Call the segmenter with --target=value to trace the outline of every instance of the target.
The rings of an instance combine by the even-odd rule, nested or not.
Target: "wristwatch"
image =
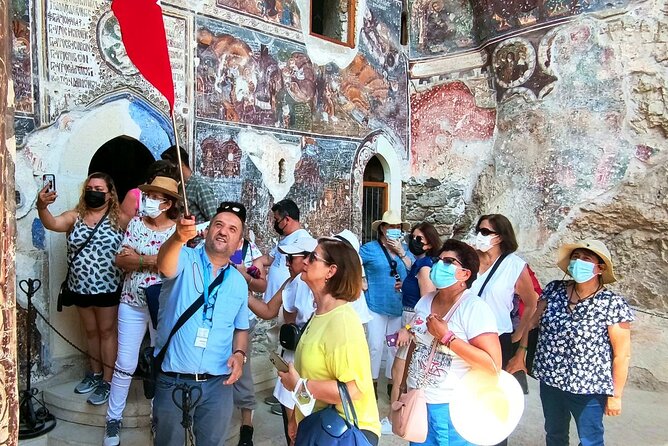
[[[247,360],[247,356],[245,352],[242,350],[238,349],[233,352],[233,355],[239,353],[243,356],[243,360],[242,363],[245,364],[246,364]]]

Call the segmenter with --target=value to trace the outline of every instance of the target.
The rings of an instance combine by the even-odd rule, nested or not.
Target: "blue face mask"
[[[396,240],[397,240],[401,239],[402,235],[402,233],[400,229],[395,229],[391,228],[386,230],[386,234],[385,234],[387,239]]]
[[[570,260],[568,268],[567,267],[568,272],[577,283],[582,283],[586,282],[590,280],[595,276],[594,271],[595,264],[578,259]]]
[[[437,289],[442,289],[447,288],[453,285],[458,282],[455,276],[457,269],[454,264],[447,264],[442,261],[437,261],[432,267],[430,273],[430,278],[433,283]]]

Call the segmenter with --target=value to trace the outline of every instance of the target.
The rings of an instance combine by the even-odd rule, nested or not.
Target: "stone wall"
[[[11,40],[8,12],[9,8],[6,1],[0,0],[0,229],[1,233],[0,242],[1,247],[0,258],[0,425],[0,445],[14,446],[18,444],[18,402],[19,398],[17,384],[18,372],[17,365],[16,332],[15,272],[14,258],[15,249],[14,182],[14,168],[15,146],[13,123],[14,94],[11,82],[11,61],[9,52]]]

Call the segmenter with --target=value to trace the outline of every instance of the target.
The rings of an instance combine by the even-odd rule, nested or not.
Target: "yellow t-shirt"
[[[362,394],[361,398],[353,402],[360,429],[369,430],[380,436],[380,426],[378,409],[374,391],[368,346],[360,319],[351,305],[345,304],[321,315],[314,315],[302,336],[296,349],[295,362],[296,369],[302,378],[316,380],[338,380],[345,383],[355,381]],[[329,404],[318,401],[315,406],[314,411],[320,410]],[[342,405],[337,403],[336,408],[340,415],[344,417]],[[302,413],[297,409],[297,422],[304,418]]]

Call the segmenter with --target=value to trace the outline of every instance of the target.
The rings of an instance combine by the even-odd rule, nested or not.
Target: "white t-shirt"
[[[415,306],[415,316],[411,324],[416,346],[410,363],[407,384],[409,388],[423,388],[428,403],[433,404],[449,403],[452,391],[458,380],[471,368],[469,364],[444,345],[439,343],[433,358],[429,371],[425,374],[425,366],[430,354],[434,337],[427,331],[426,320],[427,316],[432,313],[431,308],[436,292],[430,292],[421,298]],[[451,317],[448,326],[458,339],[468,341],[484,333],[497,333],[495,318],[491,309],[484,301],[467,289],[461,297],[462,301]]]
[[[303,237],[310,237],[310,235],[305,229],[298,229],[298,230],[286,236],[279,241],[277,246],[272,249],[269,254],[274,259],[267,274],[267,285],[263,301],[268,302],[280,287],[289,277],[289,272],[286,263],[286,255],[285,255],[278,251],[278,246],[285,246],[291,244],[297,239]]]
[[[283,308],[290,313],[297,313],[296,324],[301,327],[307,322],[315,310],[313,294],[308,286],[301,278],[301,274],[299,274],[283,289]]]
[[[495,315],[500,334],[509,333],[513,333],[513,327],[510,313],[513,308],[513,300],[515,292],[515,285],[521,273],[526,265],[525,261],[515,254],[511,253],[501,263],[483,290],[482,298],[490,307]],[[474,294],[478,295],[479,291],[493,267],[492,265],[485,273],[478,275],[470,290]]]

